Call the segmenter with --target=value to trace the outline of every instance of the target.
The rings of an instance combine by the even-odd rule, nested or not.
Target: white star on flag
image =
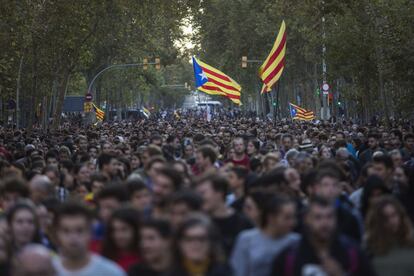
[[[202,73],[199,74],[200,77],[201,75],[201,80],[207,79],[207,77],[205,73],[204,72],[203,70]]]

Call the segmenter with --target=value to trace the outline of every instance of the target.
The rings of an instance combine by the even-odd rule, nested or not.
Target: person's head
[[[223,143],[226,147],[227,146],[230,144],[232,136],[232,133],[230,131],[226,130],[223,133]]]
[[[310,200],[304,215],[304,223],[306,228],[306,232],[309,236],[310,239],[313,239],[319,242],[329,242],[335,234],[337,226],[337,222],[335,209],[333,203],[323,198],[315,197]]]
[[[56,153],[52,151],[51,151],[47,153],[45,157],[46,164],[47,166],[51,166],[58,167],[59,165],[58,157]]]
[[[128,200],[128,196],[125,187],[121,185],[117,184],[113,184],[105,187],[96,195],[96,200],[98,208],[99,218],[103,221],[101,222],[108,223],[109,219],[115,210],[122,206],[122,204]]]
[[[199,180],[197,185],[196,190],[203,200],[203,207],[202,207],[205,212],[212,213],[218,208],[221,208],[225,202],[226,196],[228,192],[229,183],[228,183],[227,179],[218,175],[212,174],[204,177]]]
[[[287,181],[290,188],[297,193],[301,192],[301,178],[299,173],[296,169],[292,168],[287,168],[285,171],[285,178]]]
[[[131,163],[130,161],[131,169],[134,170],[135,170],[141,167],[142,163],[141,161],[141,157],[139,152],[134,152],[131,157]]]
[[[168,221],[157,219],[149,219],[151,220],[144,221],[140,229],[140,247],[144,261],[150,265],[153,263],[157,263],[166,258],[169,258],[171,248],[172,236],[172,230]]]
[[[132,179],[127,181],[127,189],[129,197],[129,200],[132,207],[141,212],[148,210],[151,206],[152,199],[152,195],[150,190],[148,186],[144,184],[141,180],[137,179]]]
[[[197,194],[189,190],[190,191],[180,191],[174,194],[171,198],[169,202],[169,206],[168,210],[169,210],[170,221],[173,228],[176,229],[181,225],[186,218],[193,213],[200,211],[202,206],[202,198]]]
[[[313,163],[312,156],[308,153],[304,152],[300,152],[297,156],[295,160],[295,164],[294,166],[301,175],[303,175],[310,171],[313,167]]]
[[[160,147],[162,146],[162,138],[161,136],[157,134],[158,135],[153,135],[150,139],[150,144]]]
[[[116,175],[117,173],[117,160],[115,156],[111,154],[107,153],[103,153],[98,157],[97,164],[98,162],[98,167],[100,171],[110,177],[112,177]]]
[[[270,194],[266,194],[260,191],[250,191],[246,196],[243,206],[243,212],[250,220],[254,225],[259,226],[261,225],[261,221],[262,219],[261,215],[263,211],[266,200]]]
[[[162,156],[153,156],[155,157],[151,157],[148,161],[145,167],[145,170],[148,176],[152,179],[158,174],[159,170],[163,168],[166,161]]]
[[[293,146],[293,138],[290,134],[286,134],[282,136],[282,144],[285,151],[286,152],[292,148]]]
[[[253,156],[257,154],[259,152],[260,148],[260,142],[258,140],[254,139],[250,139],[247,144],[247,153],[249,156]]]
[[[94,173],[96,174],[92,174],[90,178],[91,188],[91,192],[95,195],[99,193],[105,186],[108,181],[107,177],[100,173]]]
[[[138,211],[132,208],[121,208],[114,211],[107,225],[105,233],[105,237],[103,243],[102,255],[110,259],[115,260],[119,257],[121,252],[133,252],[138,253],[139,249],[139,221],[140,215]]]
[[[400,167],[403,165],[403,160],[402,155],[400,151],[401,150],[396,149],[389,151],[389,155],[391,158],[393,163],[393,167],[395,168]]]
[[[227,176],[227,177],[230,189],[234,192],[237,191],[242,191],[242,193],[244,193],[245,187],[245,183],[249,172],[246,168],[242,167],[233,167],[229,169]]]
[[[37,217],[34,207],[26,203],[21,202],[14,205],[7,213],[7,220],[13,246],[15,248],[19,249],[28,244],[33,243],[40,243],[39,223]]]
[[[385,181],[388,186],[390,178],[392,176],[393,168],[393,163],[391,157],[387,155],[383,154],[379,155],[377,155],[373,157],[372,164],[372,173],[380,177],[384,181]]]
[[[19,200],[29,198],[29,190],[25,181],[21,178],[9,177],[0,182],[0,201],[2,209],[6,211],[15,205]]]
[[[162,167],[158,172],[153,178],[153,190],[154,200],[155,204],[163,204],[167,202],[168,197],[172,195],[172,194],[180,189],[183,181],[181,174],[175,170],[171,168],[167,167]]]
[[[194,145],[190,143],[189,143],[185,145],[184,146],[184,157],[188,159],[188,158],[192,158],[194,155]]]
[[[288,162],[289,166],[294,167],[296,162],[296,160],[299,154],[299,151],[295,149],[291,149],[286,152],[285,157]]]
[[[96,159],[98,155],[98,147],[95,145],[91,145],[89,146],[88,147],[88,152],[89,156],[93,159]]]
[[[378,139],[378,135],[375,133],[370,133],[369,135],[368,133],[367,139],[368,137],[367,143],[369,148],[373,150],[377,148],[378,148],[378,143],[379,145]]]
[[[271,152],[273,153],[268,153],[264,156],[263,161],[263,170],[265,173],[269,172],[277,167],[281,160],[281,156],[279,152]]]
[[[367,178],[363,191],[360,204],[361,204],[361,212],[364,217],[367,213],[373,204],[377,199],[383,195],[391,193],[390,192],[390,191],[386,186],[383,180],[379,177],[375,175],[372,175]]]
[[[69,260],[83,260],[86,256],[91,239],[92,213],[87,207],[75,202],[66,202],[59,207],[54,218],[54,223],[58,249],[59,249],[59,253]]]
[[[350,154],[348,150],[344,147],[340,147],[336,152],[335,157],[336,162],[340,165],[345,164],[349,161]]]
[[[325,199],[333,203],[340,195],[342,190],[339,182],[340,176],[334,171],[325,167],[324,169],[319,170],[315,177],[315,181],[310,185],[309,190],[312,196],[317,196]]]
[[[203,146],[199,148],[196,153],[196,163],[198,167],[202,170],[203,170],[213,165],[215,162],[217,158],[217,155],[213,148],[210,146]]]
[[[36,204],[38,204],[42,201],[50,197],[54,197],[55,187],[48,177],[43,175],[36,175],[30,180],[29,185],[31,196],[32,201]]]
[[[86,163],[83,164],[75,167],[75,176],[76,180],[80,183],[85,183],[90,182],[90,177],[91,173]]]
[[[326,146],[322,146],[319,151],[319,155],[321,159],[331,159],[332,157],[332,152],[330,148]]]
[[[240,137],[238,137],[233,140],[233,146],[235,153],[236,156],[240,156],[244,154],[245,154],[246,147],[245,144],[244,139]]]
[[[282,236],[290,232],[294,228],[296,221],[296,207],[294,201],[285,196],[271,196],[264,204],[261,216],[261,226],[263,229],[267,229],[275,236]]]
[[[202,263],[208,260],[214,263],[219,262],[223,259],[218,236],[214,226],[208,218],[203,216],[196,216],[190,218],[183,223],[176,232],[174,253],[177,259],[177,263],[182,264],[183,260],[193,263]]]
[[[413,233],[413,228],[412,223],[405,210],[399,201],[392,196],[388,195],[380,198],[374,202],[372,207],[368,213],[366,219],[366,237],[368,250],[376,256],[386,254],[394,247],[402,247],[414,245]]]
[[[79,150],[82,151],[86,152],[88,148],[88,141],[86,136],[80,135],[82,136],[80,136],[76,139],[76,143]]]
[[[32,244],[26,246],[16,255],[12,265],[12,276],[30,276],[34,275],[43,276],[53,276],[57,275],[52,262],[52,252],[48,249],[42,245]]]
[[[408,150],[412,152],[413,150],[414,152],[414,135],[413,133],[409,133],[404,136],[404,142],[405,146]]]

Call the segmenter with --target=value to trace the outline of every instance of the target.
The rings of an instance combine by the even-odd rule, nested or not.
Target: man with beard
[[[336,230],[337,226],[337,221],[334,206],[327,200],[320,198],[315,198],[311,200],[304,216],[305,232],[300,241],[287,249],[276,258],[273,268],[273,275],[299,275],[308,276],[312,275],[321,276],[330,275],[334,276],[345,275],[375,275],[370,265],[368,260],[356,244],[344,236],[338,235]]]

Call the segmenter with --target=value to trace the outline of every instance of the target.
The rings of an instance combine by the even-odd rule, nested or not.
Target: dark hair
[[[267,226],[268,222],[268,219],[270,215],[276,215],[281,211],[282,207],[288,204],[293,204],[294,202],[289,197],[281,195],[281,196],[277,195],[273,195],[265,201],[262,212],[261,213],[261,226],[263,227]]]
[[[315,196],[310,198],[307,206],[305,209],[305,214],[308,214],[310,210],[311,210],[313,206],[318,206],[324,208],[334,208],[333,204],[327,199],[324,198],[319,196]]]
[[[158,232],[163,239],[167,239],[171,238],[172,234],[172,229],[169,222],[166,220],[161,219],[157,219],[151,218],[152,219],[145,220],[142,224],[141,229],[145,228],[149,228],[153,229]]]
[[[93,216],[89,208],[82,204],[78,202],[73,201],[69,201],[60,205],[55,215],[53,225],[58,228],[63,217],[69,217],[79,216],[84,217],[88,224],[91,224]]]
[[[202,199],[199,195],[194,192],[190,190],[186,190],[184,191],[180,191],[173,194],[170,200],[170,204],[172,205],[179,204],[184,204],[194,211],[198,211],[201,210],[202,203]]]
[[[413,226],[411,221],[404,208],[396,198],[390,195],[388,195],[381,198],[377,201],[374,204],[367,214],[366,223],[366,241],[369,252],[375,256],[387,254],[394,246],[404,247],[410,247],[414,246],[413,232]],[[387,229],[386,224],[387,219],[384,213],[384,208],[389,205],[392,205],[397,211],[400,221],[400,226],[396,233],[393,233]]]
[[[380,190],[383,194],[389,194],[390,192],[381,178],[375,175],[372,175],[368,177],[364,186],[363,192],[361,198],[361,214],[362,214],[364,218],[369,210],[370,200],[373,194],[376,190]]]
[[[144,169],[148,171],[155,163],[161,163],[165,164],[166,162],[165,158],[160,155],[156,155],[152,157],[151,157],[147,164],[146,163],[146,167]]]
[[[18,211],[22,210],[26,210],[30,212],[33,215],[35,227],[35,231],[34,235],[32,239],[32,243],[41,243],[40,228],[37,216],[33,206],[27,203],[23,202],[18,202],[12,207],[8,210],[7,215],[7,221],[9,225],[11,225],[14,217]]]
[[[116,184],[110,184],[112,185],[105,186],[96,196],[96,202],[98,202],[103,199],[114,198],[120,202],[124,202],[128,200],[128,195],[124,185]]]
[[[181,265],[183,262],[183,258],[180,248],[180,244],[183,240],[187,231],[193,227],[202,226],[207,230],[208,240],[210,244],[210,254],[209,258],[212,263],[220,263],[224,262],[224,256],[222,246],[221,246],[219,234],[209,218],[201,215],[195,216],[189,218],[181,224],[177,230],[175,237],[174,250],[175,255],[176,259],[176,264]]]
[[[204,183],[210,183],[213,190],[217,192],[222,193],[223,197],[223,201],[225,199],[229,189],[229,184],[227,179],[219,175],[213,174],[209,174],[199,179],[197,183],[200,185]]]
[[[414,134],[413,133],[409,133],[404,136],[404,140],[405,142],[409,139],[414,139]]]
[[[380,154],[382,155],[377,155],[373,157],[373,163],[379,163],[383,164],[386,168],[391,169],[393,168],[393,163],[392,159],[389,155],[385,154]]]
[[[141,180],[139,179],[131,179],[126,181],[126,187],[129,197],[131,198],[135,192],[138,192],[144,190],[150,190],[148,186],[144,184],[145,183]]]
[[[53,158],[58,160],[58,155],[54,152],[56,151],[48,151],[45,156],[45,160],[50,159],[48,158]]]
[[[373,138],[377,140],[379,139],[379,135],[376,133],[371,132],[371,134],[370,132],[367,136],[368,140],[369,138]]]
[[[244,167],[236,166],[231,168],[230,167],[230,171],[234,173],[238,178],[246,180],[247,177],[249,173],[248,169]]]
[[[213,165],[216,162],[217,156],[216,152],[214,150],[211,146],[203,146],[198,149],[198,150],[204,158],[209,158],[209,159]]]
[[[108,180],[106,176],[100,173],[96,173],[92,174],[90,178],[90,182],[93,183],[94,181],[101,182],[105,183],[109,181]]]
[[[181,174],[177,171],[172,168],[168,167],[163,167],[158,171],[158,175],[162,175],[170,179],[173,183],[174,190],[176,191],[180,189],[183,181]]]
[[[140,226],[139,219],[140,215],[139,212],[132,208],[121,208],[114,211],[107,225],[103,242],[102,252],[102,256],[103,256],[112,260],[116,260],[119,256],[119,249],[115,243],[114,238],[113,240],[114,229],[112,224],[115,220],[119,220],[128,225],[132,229],[133,235],[133,239],[128,246],[130,246],[129,251],[137,253],[139,252],[139,230]]]
[[[260,143],[257,139],[253,138],[252,138],[247,141],[250,142],[251,142],[256,150],[259,151],[260,149]]]
[[[104,165],[108,165],[111,161],[112,159],[116,159],[116,157],[112,154],[107,153],[103,153],[101,154],[100,154],[97,160],[97,162],[99,170],[103,170],[102,169]]]
[[[30,194],[27,184],[23,179],[14,177],[11,177],[4,179],[0,185],[0,196],[4,196],[7,193],[16,193],[20,195],[21,197],[28,198]]]

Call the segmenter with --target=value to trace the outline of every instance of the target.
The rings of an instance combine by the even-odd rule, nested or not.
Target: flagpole
[[[279,116],[278,117],[279,113],[279,101],[280,87],[280,83],[281,79],[280,78],[277,85],[276,94],[277,92],[276,97],[276,107],[275,105],[276,110],[275,115],[277,119]]]

